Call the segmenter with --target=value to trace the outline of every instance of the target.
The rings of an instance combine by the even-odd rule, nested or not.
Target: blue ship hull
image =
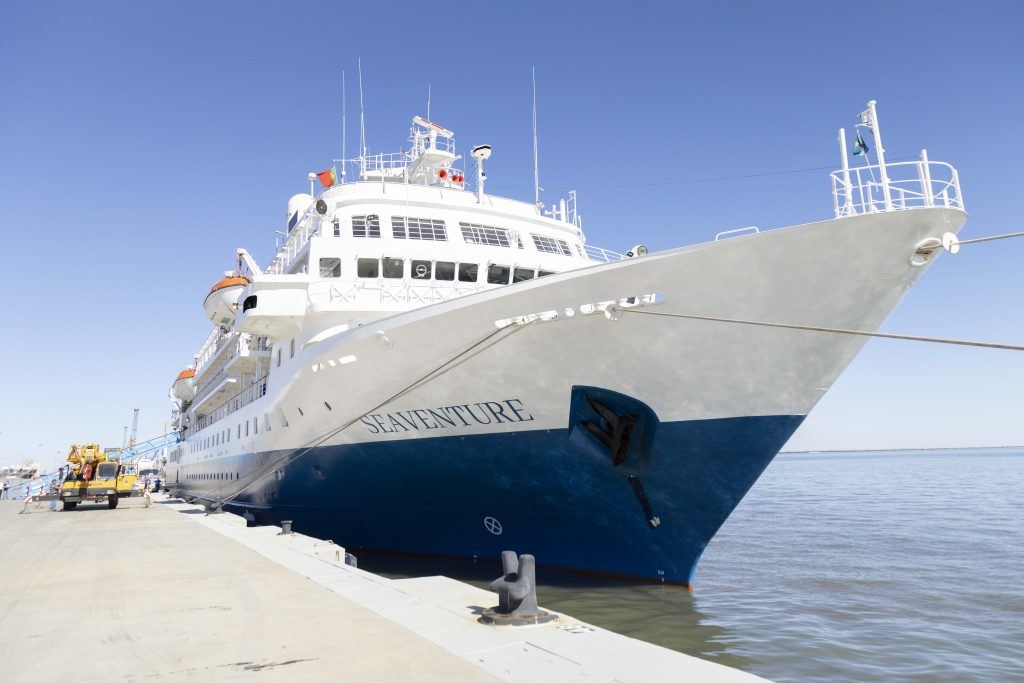
[[[534,554],[541,565],[691,586],[697,561],[714,534],[802,421],[804,416],[782,415],[656,423],[654,419],[638,437],[638,451],[616,466],[603,444],[574,420],[572,428],[374,442],[315,448],[237,499],[264,509],[254,510],[262,523],[293,519],[295,530],[349,547],[413,554],[496,558],[505,549]],[[288,453],[262,453],[255,459],[266,464]]]

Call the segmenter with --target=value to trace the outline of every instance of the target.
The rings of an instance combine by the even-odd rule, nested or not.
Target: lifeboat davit
[[[179,401],[190,401],[195,395],[195,383],[194,378],[196,373],[194,369],[187,368],[179,373],[172,386],[172,393]]]
[[[250,280],[245,276],[233,275],[224,278],[217,282],[211,289],[204,302],[204,308],[209,319],[217,326],[225,330],[230,329],[235,317],[236,306],[243,290],[250,284]]]

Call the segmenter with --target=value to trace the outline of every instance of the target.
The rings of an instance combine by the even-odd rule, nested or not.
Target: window
[[[341,258],[329,257],[320,259],[320,278],[339,278],[341,274]]]
[[[565,241],[541,235],[531,234],[533,241],[538,251],[543,253],[558,254],[569,256],[573,255],[568,245]]]
[[[458,278],[460,282],[476,282],[478,274],[478,265],[476,264],[460,263],[458,267]]]
[[[455,263],[439,261],[435,263],[434,274],[435,279],[441,281],[453,281],[455,278]]]
[[[253,418],[253,430],[254,434],[259,432],[258,425],[258,418]]]
[[[532,269],[528,269],[518,267],[514,269],[513,278],[513,283],[524,281],[535,278],[535,271]]]
[[[384,257],[383,262],[383,277],[392,279],[404,277],[404,259],[387,257]]]
[[[379,259],[359,258],[357,262],[357,275],[361,278],[375,278],[379,277]]]
[[[289,358],[294,358],[295,348],[295,340],[293,337],[290,341],[290,353]]]
[[[538,273],[538,277],[543,277],[555,274],[555,271],[541,270]]]
[[[357,237],[380,238],[380,228],[379,217],[376,215],[369,215],[365,216],[352,216],[352,225],[353,237]]]
[[[279,367],[281,366],[281,360],[282,352],[280,347],[276,351],[276,366]]]
[[[269,416],[269,414],[265,413],[264,416],[264,423],[265,431],[272,431],[271,424]]]
[[[431,278],[431,262],[422,260],[413,260],[411,263],[411,275],[412,279],[423,280],[427,280]]]
[[[477,224],[465,223],[460,222],[460,226],[464,240],[468,243],[473,244],[506,247],[510,246],[508,230],[501,228],[490,227]]]
[[[415,218],[392,217],[392,227],[393,237],[397,239],[440,241],[448,241],[444,222],[440,220]]]
[[[501,265],[491,264],[488,269],[487,279],[489,284],[498,284],[500,285],[509,283],[510,267]]]
[[[241,432],[242,427],[241,424],[237,425],[237,437],[235,438],[241,438],[242,435]],[[248,435],[248,423],[246,423],[246,435]]]
[[[339,219],[333,222],[333,237],[341,237],[341,228]]]
[[[245,436],[249,436],[249,430],[250,432],[249,425],[249,421],[247,420],[245,424]]]

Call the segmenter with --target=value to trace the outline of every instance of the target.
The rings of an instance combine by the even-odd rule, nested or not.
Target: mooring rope
[[[1024,351],[1024,346],[989,342],[908,335],[806,325],[706,316],[639,310],[632,308],[616,308],[614,311],[674,318],[756,326],[849,335],[924,342],[1007,350]]]
[[[272,475],[282,463],[292,464],[332,437],[345,430],[366,415],[374,412],[431,381],[436,379],[464,362],[474,355],[506,339],[529,323],[503,327],[488,333],[465,349],[375,406],[364,411],[338,427],[302,446],[296,447],[276,460],[253,480],[220,501],[221,505],[228,503],[243,493]],[[510,332],[489,346],[482,346],[501,332],[511,328]],[[203,498],[216,493],[231,486],[227,484],[204,494],[196,494],[196,497]]]
[[[1010,238],[1020,237],[1024,236],[1024,231],[1017,232],[999,235],[977,238],[966,240],[961,240],[957,243],[962,246],[962,245],[979,243]]]

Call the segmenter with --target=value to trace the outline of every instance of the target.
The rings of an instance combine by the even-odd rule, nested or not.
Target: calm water
[[[541,604],[604,627],[674,649],[742,668],[777,681],[1024,680],[1024,450],[962,450],[948,451],[779,455],[711,543],[699,566],[694,593],[674,588],[602,583],[541,571]],[[398,560],[361,555],[360,567],[394,576],[442,573],[483,586],[497,575],[496,565]]]

